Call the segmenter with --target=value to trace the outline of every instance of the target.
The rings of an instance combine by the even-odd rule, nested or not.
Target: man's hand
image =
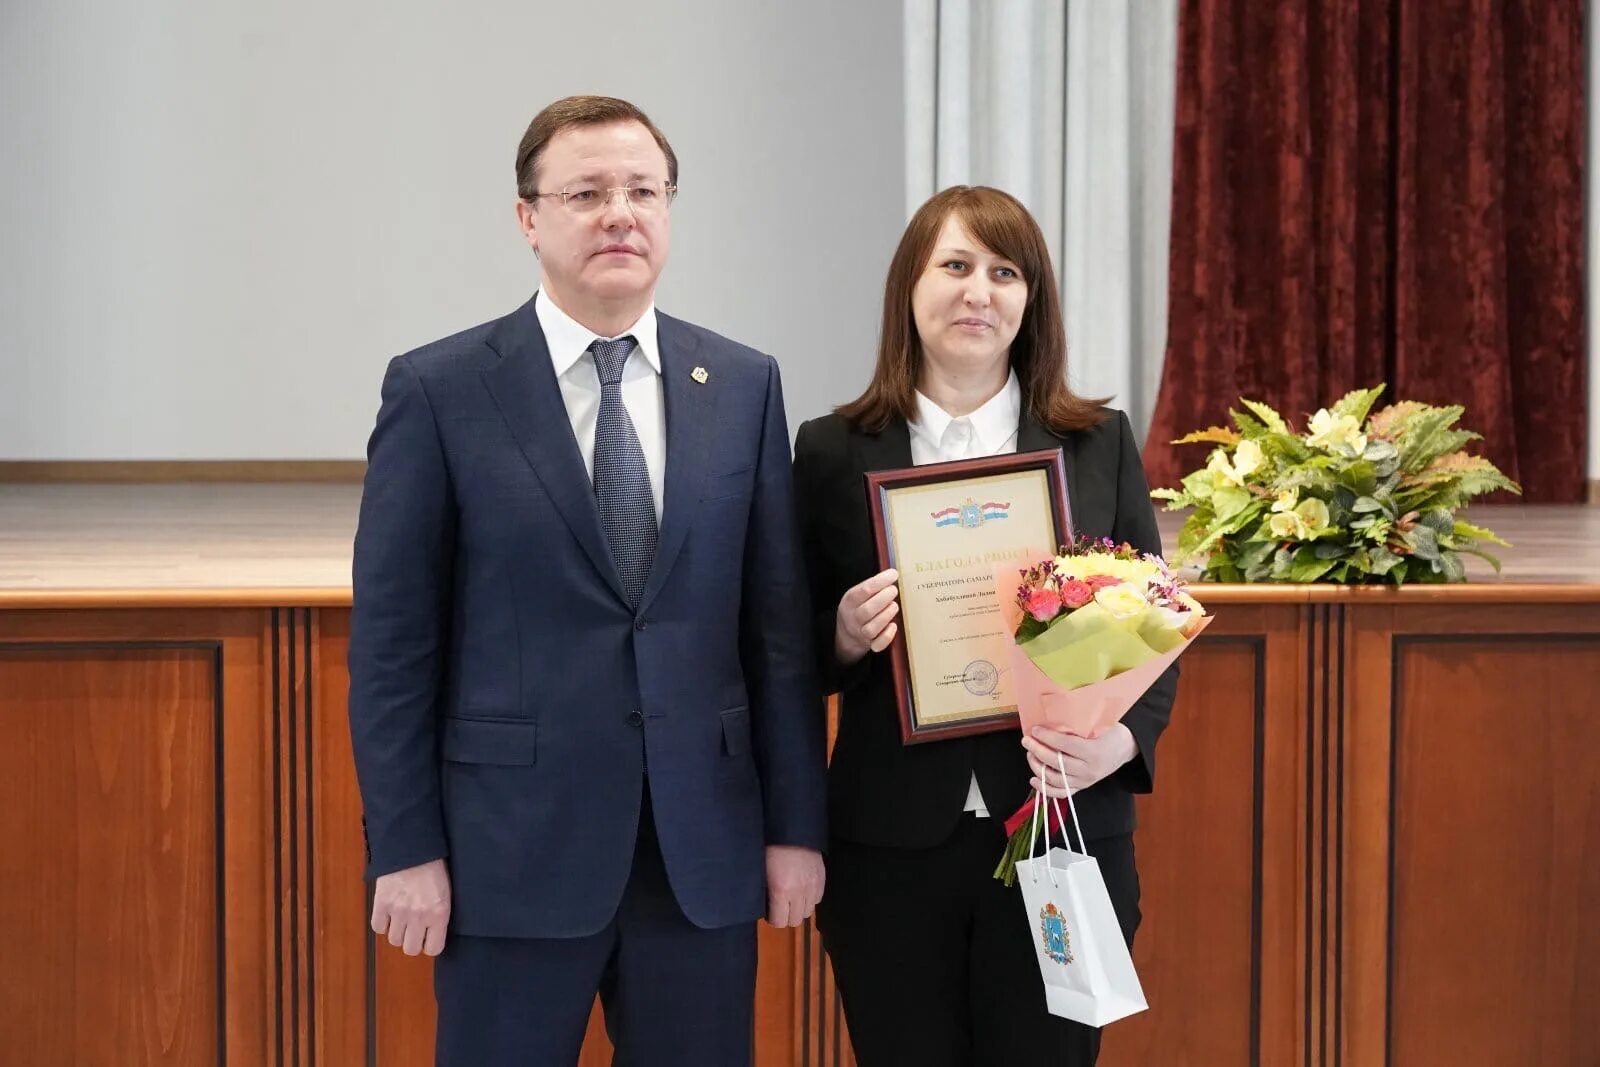
[[[823,894],[825,879],[824,863],[820,852],[806,848],[791,846],[767,846],[766,851],[766,871],[769,902],[767,920],[771,926],[781,928],[798,926],[811,915]]]
[[[451,889],[445,859],[437,859],[420,865],[380,876],[375,881],[371,928],[379,936],[387,934],[388,941],[412,957],[420,952],[437,957],[444,947],[450,913]]]
[[[1057,731],[1045,727],[1034,727],[1033,736],[1024,736],[1023,743],[1028,752],[1028,761],[1034,775],[1029,785],[1045,792],[1046,796],[1061,797],[1066,795],[1065,785],[1070,784],[1073,793],[1088,788],[1113,773],[1137,755],[1137,744],[1128,728],[1119,721],[1093,739]],[[1060,764],[1066,767],[1066,783],[1062,780]]]
[[[898,572],[892,568],[878,573],[848,590],[841,599],[836,612],[835,655],[840,664],[848,666],[858,661],[870,651],[876,652],[888,647],[895,637],[897,626],[893,621],[899,611],[897,582]]]

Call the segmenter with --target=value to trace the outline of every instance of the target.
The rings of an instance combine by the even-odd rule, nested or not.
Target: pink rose
[[[1027,612],[1039,622],[1048,623],[1058,614],[1062,606],[1062,597],[1053,590],[1045,588],[1034,590],[1028,595],[1024,606]]]
[[[1108,575],[1096,575],[1091,577],[1087,580],[1089,589],[1097,593],[1100,589],[1121,584],[1122,580],[1116,577]]]
[[[1068,579],[1062,583],[1060,593],[1060,600],[1069,610],[1075,610],[1082,607],[1093,599],[1094,591],[1089,584],[1076,578]]]

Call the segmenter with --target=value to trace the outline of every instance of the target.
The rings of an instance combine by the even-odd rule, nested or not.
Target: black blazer
[[[971,776],[975,772],[990,816],[1004,820],[1027,799],[1030,773],[1018,733],[1011,731],[906,746],[900,740],[890,657],[871,653],[850,668],[841,668],[833,656],[836,610],[844,591],[878,571],[868,515],[864,473],[912,466],[908,426],[898,419],[876,435],[856,428],[835,413],[802,424],[795,444],[795,491],[814,609],[815,643],[826,688],[841,693],[839,732],[829,771],[830,832],[833,837],[865,844],[895,847],[930,847],[950,836],[962,814]],[[1113,409],[1099,426],[1057,437],[1024,411],[1019,427],[1017,452],[1062,448],[1075,533],[1127,542],[1145,551],[1160,552],[1159,535],[1138,449],[1126,415]],[[1131,832],[1135,824],[1133,794],[1152,790],[1156,743],[1168,720],[1178,680],[1174,664],[1123,719],[1137,742],[1139,753],[1118,772],[1075,797],[1084,833],[1090,839]]]

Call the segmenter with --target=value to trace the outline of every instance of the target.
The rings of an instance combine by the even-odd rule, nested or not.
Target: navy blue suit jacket
[[[657,315],[667,439],[663,514],[654,564],[637,612],[624,597],[532,300],[512,314],[396,358],[389,364],[368,459],[355,551],[349,711],[372,877],[448,855],[453,894],[451,931],[481,936],[572,937],[596,933],[611,920],[628,879],[646,774],[668,877],[683,912],[702,928],[754,920],[765,912],[765,845],[823,846],[826,826],[824,716],[812,659],[806,589],[791,496],[791,456],[778,371],[773,359],[685,322]]]

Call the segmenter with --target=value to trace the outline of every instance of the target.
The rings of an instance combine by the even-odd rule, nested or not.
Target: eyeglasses
[[[559,198],[568,211],[581,215],[593,214],[603,209],[617,192],[623,193],[625,203],[636,216],[658,215],[666,211],[679,190],[676,185],[661,181],[636,180],[619,187],[605,187],[590,183],[580,183],[568,186],[556,192],[534,193],[529,199],[552,197]]]

